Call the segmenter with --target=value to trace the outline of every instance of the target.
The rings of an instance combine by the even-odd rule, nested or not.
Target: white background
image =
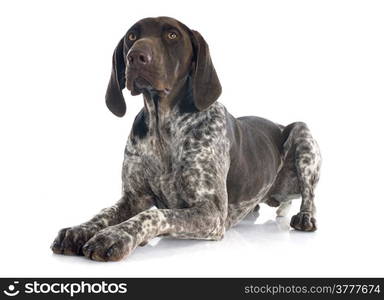
[[[384,276],[383,244],[383,141],[384,59],[384,7],[382,1],[165,1],[15,1],[0,2],[0,154],[0,276],[343,276]],[[322,174],[316,195],[319,229],[316,233],[295,232],[289,229],[289,218],[275,219],[275,210],[262,205],[259,217],[253,216],[228,232],[221,242],[155,239],[146,247],[137,249],[130,257],[118,263],[98,263],[83,258],[53,255],[49,247],[60,228],[78,224],[88,219],[104,207],[112,205],[120,196],[120,175],[124,147],[133,119],[143,104],[141,97],[132,97],[126,93],[127,114],[122,120],[115,117],[105,108],[104,95],[110,73],[112,53],[118,41],[132,24],[143,17],[162,15],[175,17],[202,34],[210,45],[212,57],[223,86],[221,101],[234,116],[257,115],[284,124],[299,120],[308,123],[322,150],[323,160]],[[289,217],[298,211],[299,203],[297,199]]]

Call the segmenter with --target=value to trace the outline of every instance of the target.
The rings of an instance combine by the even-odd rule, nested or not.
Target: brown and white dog
[[[127,87],[133,95],[143,94],[144,107],[137,115],[126,145],[122,172],[123,190],[121,199],[114,205],[103,210],[90,220],[80,225],[61,229],[52,246],[53,253],[80,255],[99,261],[116,261],[129,254],[138,246],[157,236],[170,236],[175,238],[192,239],[221,240],[226,231],[263,203],[278,207],[277,213],[280,217],[286,214],[293,198],[302,197],[300,212],[292,217],[291,226],[295,229],[305,231],[316,231],[314,196],[314,190],[319,178],[321,159],[319,148],[305,123],[298,122],[283,126],[259,117],[248,117],[234,118],[217,100],[221,93],[221,86],[209,53],[208,45],[200,34],[174,19],[165,17],[143,19],[132,26],[117,45],[113,55],[113,67],[106,95],[106,106],[117,116],[122,117],[127,110],[121,89]],[[149,209],[155,205],[158,209]]]

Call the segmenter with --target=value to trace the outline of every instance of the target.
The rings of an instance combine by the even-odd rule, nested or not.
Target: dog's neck
[[[188,76],[179,81],[168,94],[162,93],[162,94],[147,92],[143,92],[144,104],[144,113],[149,132],[151,136],[156,136],[161,139],[167,139],[169,134],[167,129],[169,126],[169,122],[172,122],[173,117],[180,117],[181,114],[189,113],[193,113],[197,111],[193,103],[190,77]]]

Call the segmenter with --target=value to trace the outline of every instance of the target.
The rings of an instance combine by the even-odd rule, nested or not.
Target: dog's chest
[[[218,154],[226,152],[227,147],[218,146],[224,141],[225,131],[225,110],[220,104],[213,104],[210,109],[205,112],[171,115],[160,128],[154,122],[155,118],[150,115],[146,122],[147,126],[146,135],[134,135],[128,140],[123,169],[124,188],[136,190],[140,189],[141,194],[143,188],[151,195],[155,197],[157,206],[165,208],[182,208],[185,204],[185,199],[181,194],[185,192],[185,187],[182,187],[183,182],[180,177],[199,177],[199,173],[202,168],[199,164],[220,164],[222,160],[218,161]],[[132,181],[136,186],[132,187]]]
[[[145,178],[152,194],[156,197],[155,202],[159,208],[175,208],[180,200],[176,194],[176,189],[177,179],[175,175],[177,170],[180,166],[180,162],[178,158],[180,155],[181,148],[176,140],[170,141],[161,141],[155,135],[141,141],[137,148],[140,154],[140,159],[141,169],[143,173],[143,178]]]

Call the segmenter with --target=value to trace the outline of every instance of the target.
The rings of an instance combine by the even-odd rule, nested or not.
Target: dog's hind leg
[[[319,179],[321,163],[321,157],[319,148],[317,143],[312,136],[306,124],[301,122],[297,122],[286,127],[286,133],[289,129],[289,135],[284,145],[284,150],[293,154],[294,163],[297,175],[300,193],[302,198],[300,212],[292,217],[290,226],[297,230],[304,231],[314,231],[317,229],[316,225],[316,221],[314,217],[316,210],[314,202],[314,191]]]
[[[292,200],[290,200],[288,201],[282,202],[278,208],[276,212],[277,216],[280,217],[285,217],[288,213],[290,209],[292,202]]]

